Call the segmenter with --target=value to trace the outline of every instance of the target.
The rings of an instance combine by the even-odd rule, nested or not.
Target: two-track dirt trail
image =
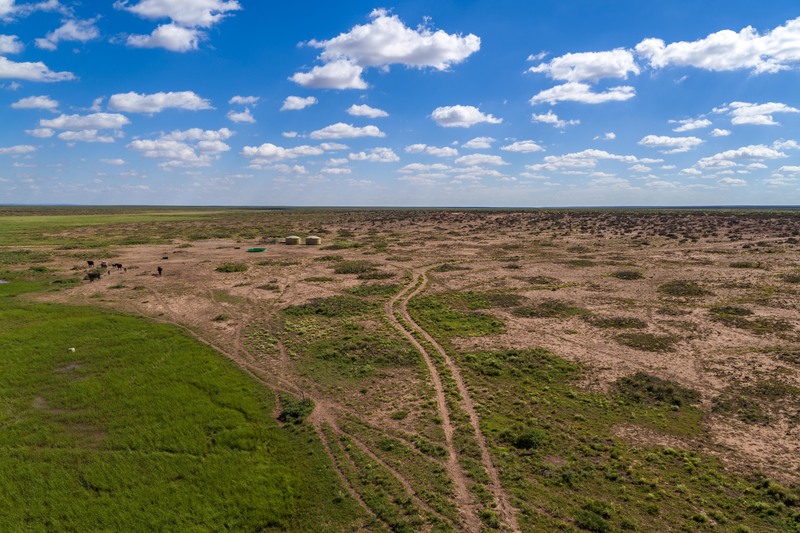
[[[442,421],[448,455],[447,470],[454,483],[457,501],[463,515],[465,529],[472,531],[481,531],[481,524],[477,514],[478,505],[468,487],[469,481],[460,464],[457,449],[454,443],[454,428],[440,373],[428,349],[415,337],[415,333],[423,338],[441,357],[455,382],[460,396],[460,407],[467,414],[481,453],[481,463],[490,480],[488,489],[494,496],[500,518],[508,529],[516,532],[520,531],[515,513],[500,482],[499,476],[489,453],[485,438],[480,428],[480,421],[458,366],[454,363],[442,346],[426,331],[413,320],[408,311],[407,307],[410,300],[425,290],[429,282],[427,274],[430,268],[412,270],[412,278],[409,284],[386,304],[385,311],[390,323],[412,343],[422,356],[429,371],[435,389],[438,413]]]

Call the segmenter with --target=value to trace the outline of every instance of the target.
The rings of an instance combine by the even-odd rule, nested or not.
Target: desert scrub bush
[[[335,274],[362,274],[376,270],[376,266],[371,262],[363,260],[350,260],[338,262],[333,268]]]
[[[510,441],[515,448],[523,450],[534,450],[539,448],[544,443],[547,438],[547,432],[539,429],[530,429],[514,436]]]
[[[615,278],[622,280],[636,280],[641,279],[645,276],[641,272],[637,271],[629,270],[621,270],[610,273],[610,275]]]
[[[712,319],[725,325],[741,329],[746,329],[757,335],[761,335],[773,333],[779,333],[791,330],[793,326],[785,320],[772,318],[758,318],[750,320],[744,317],[753,315],[753,312],[745,308],[730,306],[720,306],[709,309]]]
[[[580,509],[575,516],[575,525],[580,529],[596,533],[604,533],[612,531],[611,525],[601,516],[591,511],[584,509]]]
[[[731,262],[729,265],[730,268],[744,269],[761,269],[765,267],[761,262],[739,261]]]
[[[365,280],[380,280],[395,278],[395,274],[390,272],[375,270],[359,274],[356,279]]]
[[[433,329],[439,334],[446,336],[483,336],[492,334],[503,333],[505,329],[502,321],[491,315],[473,311],[461,311],[451,308],[441,296],[428,296],[419,299],[415,298],[410,303],[409,308],[412,312],[414,317],[419,320],[424,327]]]
[[[278,420],[284,423],[301,424],[312,411],[314,407],[311,399],[307,398],[298,399],[288,395],[280,395],[281,410],[279,415]]]
[[[770,418],[765,412],[760,404],[752,398],[744,394],[730,391],[714,399],[712,403],[712,412],[718,414],[728,416],[732,416],[746,423],[763,425],[770,423]]]
[[[660,352],[672,351],[674,345],[677,339],[667,336],[662,336],[646,333],[625,333],[617,336],[617,341],[626,346],[643,351]]]
[[[218,266],[215,270],[218,272],[227,273],[244,272],[248,270],[248,265],[241,263],[225,263]]]
[[[698,297],[710,294],[709,292],[693,281],[681,280],[675,280],[663,284],[658,287],[658,291],[663,294],[670,296],[685,297]]]
[[[535,305],[519,307],[511,312],[516,316],[524,318],[569,318],[575,316],[589,314],[588,310],[578,307],[564,301],[553,299],[546,299]]]
[[[303,281],[308,282],[330,282],[334,281],[334,278],[323,276],[314,276],[312,277],[304,278]]]
[[[782,281],[789,283],[796,284],[800,283],[800,273],[789,273],[791,274],[786,274],[780,277],[784,280]]]
[[[751,310],[745,308],[733,306],[716,306],[709,309],[709,311],[714,321],[733,327],[748,329],[750,325],[750,321],[744,318],[753,314]]]
[[[305,304],[290,306],[283,309],[284,313],[290,316],[298,316],[319,315],[327,317],[343,317],[359,315],[367,312],[373,307],[369,302],[357,297],[346,295],[314,299]]]
[[[800,349],[792,348],[782,348],[774,348],[768,351],[780,360],[791,364],[800,365]]]
[[[407,345],[397,339],[378,332],[359,329],[354,329],[339,335],[333,334],[309,345],[307,351],[322,360],[331,361],[351,370],[351,374],[358,375],[370,374],[376,365],[381,366],[406,366],[414,364],[417,360],[417,353]]]
[[[344,260],[343,256],[339,255],[324,255],[326,256],[321,256],[314,259],[314,261],[321,262],[329,262],[331,261],[336,262]]]
[[[279,266],[281,267],[292,266],[300,264],[299,261],[292,260],[270,259],[265,260],[257,261],[256,265],[261,266]]]
[[[562,282],[556,278],[545,276],[533,276],[526,278],[520,278],[524,281],[526,281],[532,285],[548,287],[548,288],[557,286]]]
[[[647,327],[647,323],[640,319],[632,317],[624,317],[620,316],[612,317],[599,317],[590,315],[586,315],[585,318],[587,322],[597,327],[602,328],[627,329],[643,329]]]
[[[331,244],[320,248],[323,250],[329,250],[334,251],[339,250],[360,248],[364,245],[361,243],[350,241],[336,241]]]
[[[652,405],[670,405],[681,406],[695,404],[700,401],[700,395],[697,391],[684,387],[673,381],[664,379],[641,372],[632,375],[623,377],[614,382],[614,387],[621,396],[631,402]]]
[[[465,303],[467,308],[474,310],[480,309],[499,308],[507,308],[517,306],[522,303],[523,297],[519,294],[507,292],[478,292],[469,291],[460,294],[461,298]]]
[[[469,267],[461,265],[450,263],[445,263],[432,269],[431,268],[431,272],[436,272],[443,273],[447,272],[458,271],[469,270]]]
[[[362,285],[348,289],[347,292],[355,296],[363,297],[378,296],[386,296],[396,294],[402,286],[394,284],[369,284],[367,285]]]
[[[594,261],[587,259],[576,259],[572,260],[568,260],[561,263],[570,266],[582,268],[596,266],[596,264]]]
[[[256,288],[262,290],[274,291],[278,291],[280,287],[279,286],[278,284],[270,283],[269,284],[265,284],[257,286]]]
[[[51,254],[44,252],[25,250],[5,250],[0,252],[0,266],[33,263],[43,263],[51,260]]]

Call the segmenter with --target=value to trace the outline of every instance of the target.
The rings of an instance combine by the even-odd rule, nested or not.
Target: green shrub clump
[[[616,389],[625,398],[632,402],[653,405],[668,405],[683,406],[697,403],[700,399],[700,395],[697,391],[686,388],[672,381],[664,379],[641,372],[632,375],[623,377],[614,382]]]
[[[536,305],[520,307],[513,311],[513,315],[524,318],[568,318],[574,316],[588,314],[588,311],[560,300],[550,299],[546,299]]]
[[[219,265],[216,269],[217,272],[227,273],[244,272],[248,270],[248,265],[241,263],[224,263],[226,264]]]
[[[701,297],[710,293],[695,282],[683,280],[670,281],[659,286],[658,290],[663,294],[671,296],[684,297]]]

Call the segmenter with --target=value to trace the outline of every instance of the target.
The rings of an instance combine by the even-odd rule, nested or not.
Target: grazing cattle
[[[84,279],[88,279],[91,282],[101,278],[102,274],[101,272],[97,271],[89,271]]]
[[[122,270],[123,269],[123,265],[120,263],[112,263],[114,264],[110,265],[118,270]]]
[[[102,269],[103,268],[107,268],[108,266],[108,262],[106,261],[102,261],[100,265]]]
[[[163,268],[160,266],[157,267],[158,275],[161,276],[162,274]]]
[[[167,256],[163,256],[162,258],[163,260],[167,260],[170,258]]]
[[[87,264],[89,268],[94,267],[94,261],[92,260],[87,260]]]

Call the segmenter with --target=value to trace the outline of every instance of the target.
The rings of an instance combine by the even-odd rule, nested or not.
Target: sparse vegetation
[[[614,384],[620,395],[629,401],[654,405],[670,405],[679,406],[695,404],[700,401],[700,394],[696,391],[684,387],[672,381],[662,379],[642,372],[618,379]]]
[[[226,263],[221,265],[220,265],[215,269],[217,272],[228,273],[246,272],[248,269],[248,265],[241,263]]]
[[[100,529],[452,531],[464,530],[448,459],[452,453],[476,504],[473,517],[484,529],[509,529],[495,498],[464,398],[473,404],[479,429],[523,531],[647,531],[668,530],[793,531],[800,499],[785,433],[800,423],[798,396],[797,275],[800,218],[795,211],[661,210],[343,210],[313,209],[183,210],[99,208],[105,222],[81,223],[88,208],[43,209],[34,222],[16,214],[39,208],[0,208],[0,344],[18,341],[13,322],[33,291],[36,299],[96,303],[106,311],[92,316],[61,311],[72,329],[54,345],[38,337],[30,377],[42,386],[15,399],[12,384],[19,381],[3,347],[1,386],[0,491],[20,513],[0,513],[0,529]],[[172,329],[157,353],[150,353],[150,329],[128,327],[111,351],[83,338],[100,330],[116,334],[114,307],[181,324],[207,343],[228,350],[253,378],[218,360],[241,379],[234,386],[199,364],[206,349],[192,342],[192,359],[176,347]],[[242,264],[245,248],[264,235],[290,235],[299,231],[333,236],[337,255],[320,255],[315,247],[278,247],[244,276],[209,274],[218,263]],[[87,261],[122,257],[130,271],[82,283]],[[151,251],[122,247],[133,242],[160,243],[158,254],[181,253],[179,242],[191,242],[191,251],[172,257],[163,277],[153,275]],[[710,436],[721,429],[740,432],[763,450],[754,457],[730,438],[723,454]],[[142,357],[142,373],[121,384],[102,372],[129,372],[106,357]],[[431,368],[405,335],[392,327],[392,316],[424,348],[442,386],[444,411],[437,397]],[[153,379],[192,407],[179,414],[150,389]],[[138,448],[107,448],[117,422]],[[64,331],[64,321],[22,324],[44,336]],[[154,521],[141,527],[126,514],[143,502]],[[112,405],[74,403],[74,399],[114,392]],[[146,396],[154,420],[141,423],[131,415]],[[692,389],[685,387],[678,366],[692,362]],[[63,361],[54,373],[36,371],[42,361]],[[76,518],[46,514],[57,505]],[[408,318],[398,307],[412,292]],[[443,432],[447,421],[453,430],[451,448]],[[255,409],[241,398],[255,390]],[[619,379],[619,357],[630,374]],[[719,462],[738,456],[737,469]],[[76,490],[57,492],[64,479]],[[511,349],[545,344],[553,349]],[[350,497],[353,489],[370,512]],[[150,431],[164,415],[170,422]],[[276,386],[277,394],[252,379]],[[176,369],[175,357],[190,365]],[[124,403],[124,417],[112,411]]]
[[[512,313],[516,316],[524,318],[559,318],[563,319],[588,314],[587,310],[561,300],[551,299],[546,299],[534,305],[521,307],[514,309]]]
[[[664,295],[680,297],[700,297],[709,294],[709,292],[693,281],[679,280],[663,283],[658,289]]]
[[[305,304],[286,307],[283,311],[286,315],[294,316],[319,315],[329,317],[342,317],[353,316],[366,313],[372,308],[371,304],[363,299],[351,296],[334,296],[334,297],[314,299]]]
[[[644,276],[641,272],[632,270],[621,270],[610,273],[611,276],[621,280],[638,280],[644,278]]]
[[[586,320],[593,325],[600,328],[627,329],[643,329],[647,327],[647,323],[643,320],[634,317],[616,316],[606,316],[604,317],[591,315],[587,315]]]
[[[638,350],[654,352],[660,352],[671,351],[677,339],[667,336],[662,336],[646,333],[625,333],[617,336],[617,340],[624,345]]]

